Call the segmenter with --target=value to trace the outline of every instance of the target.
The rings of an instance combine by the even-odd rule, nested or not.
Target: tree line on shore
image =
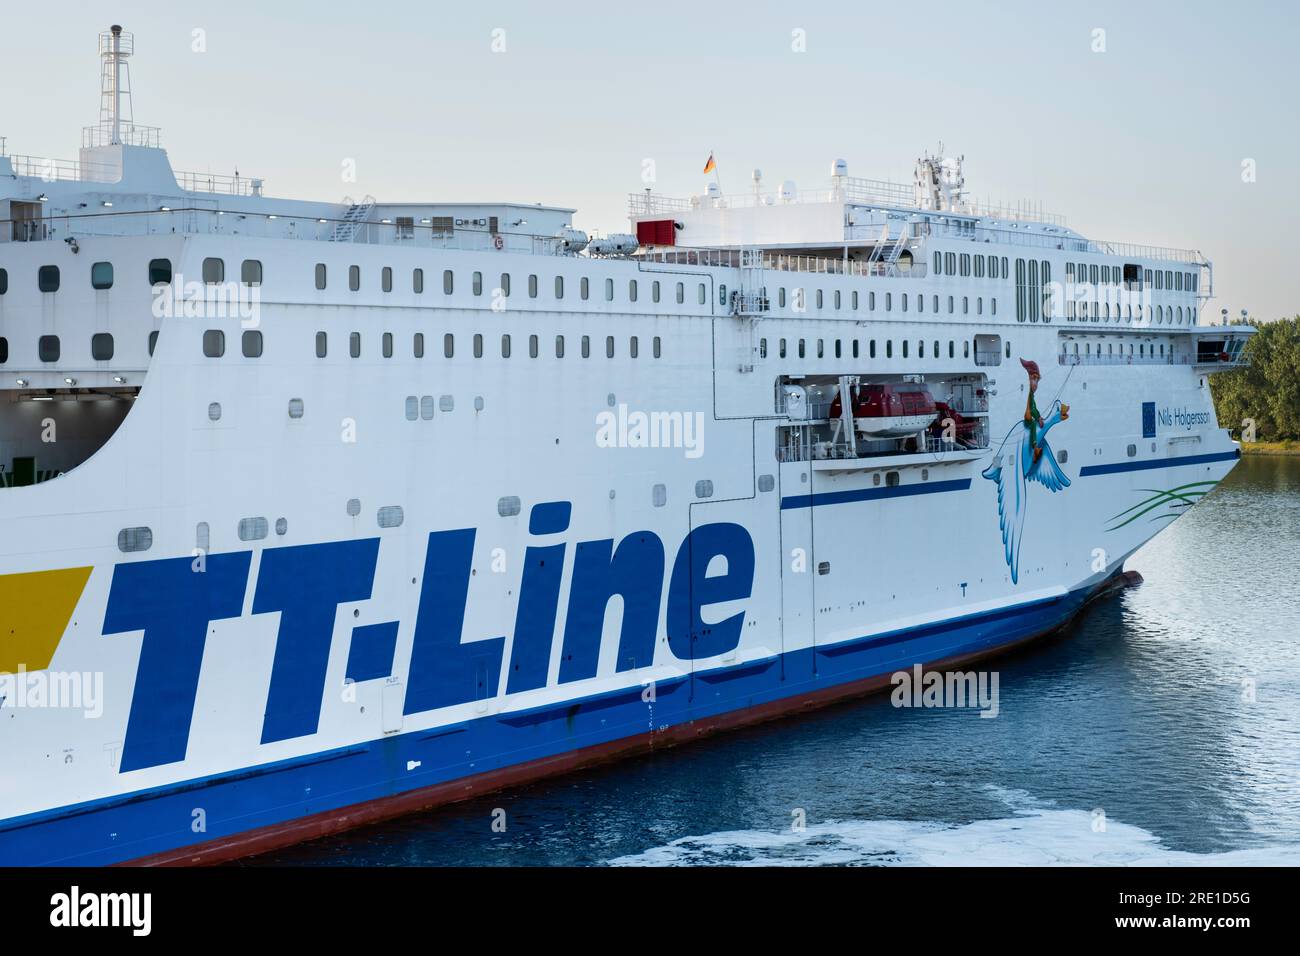
[[[1234,436],[1247,440],[1274,442],[1300,439],[1300,314],[1292,318],[1258,323],[1257,331],[1244,347],[1249,366],[1210,376],[1211,389],[1220,425],[1230,430]]]

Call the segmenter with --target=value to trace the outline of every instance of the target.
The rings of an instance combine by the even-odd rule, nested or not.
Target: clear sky
[[[677,196],[703,191],[703,161],[714,150],[725,191],[744,191],[756,165],[771,186],[790,178],[804,188],[825,186],[832,159],[845,158],[853,175],[910,182],[914,159],[940,142],[966,158],[967,186],[978,199],[1039,201],[1089,237],[1201,249],[1217,266],[1214,312],[1247,308],[1258,321],[1300,312],[1300,266],[1291,260],[1300,213],[1300,5],[1283,2],[930,2],[922,3],[628,2],[592,3],[275,0],[206,3],[61,1],[5,4],[0,41],[0,132],[12,153],[75,159],[80,127],[95,122],[98,104],[97,34],[115,20],[136,35],[134,118],[163,128],[163,142],[176,168],[265,177],[269,194],[322,200],[369,193],[383,200],[512,200],[578,207],[577,226],[607,232],[626,229],[626,195],[642,188],[643,161],[653,160],[659,189]],[[347,160],[355,161],[356,182],[342,181]]]

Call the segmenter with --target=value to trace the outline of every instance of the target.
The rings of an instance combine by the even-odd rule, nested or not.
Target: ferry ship
[[[0,154],[0,864],[217,862],[887,687],[898,670],[960,667],[1058,629],[1094,597],[1126,581],[1125,559],[1215,487],[1240,456],[1212,407],[1207,376],[1239,365],[1250,328],[1207,325],[1212,266],[1200,252],[1091,240],[1037,209],[980,207],[967,198],[960,158],[923,155],[909,184],[855,178],[836,160],[826,188],[768,187],[757,170],[747,192],[630,196],[630,233],[592,238],[574,225],[572,209],[524,203],[275,200],[259,178],[175,172],[155,130],[133,122],[127,74],[134,38],[116,26],[100,36],[101,110],[74,163]]]

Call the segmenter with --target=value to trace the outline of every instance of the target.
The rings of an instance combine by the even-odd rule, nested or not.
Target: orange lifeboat
[[[882,383],[859,385],[853,389],[853,415],[856,432],[868,438],[888,438],[909,436],[926,429],[936,419],[937,407],[932,394],[926,385],[917,383]],[[842,405],[838,394],[832,402],[829,413],[832,420],[842,415]]]

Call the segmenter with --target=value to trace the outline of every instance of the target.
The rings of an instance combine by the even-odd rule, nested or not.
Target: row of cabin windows
[[[926,293],[899,293],[899,303],[902,312],[907,312],[914,302],[917,313],[922,314],[927,312]],[[779,288],[778,293],[778,306],[783,309],[787,307],[787,301],[792,301],[794,310],[801,313],[806,307],[803,289],[794,289],[794,296],[788,300],[786,288]],[[956,314],[957,297],[950,295],[943,297],[934,293],[929,310],[935,314],[939,314],[946,299],[947,314]],[[894,293],[887,292],[882,294],[884,311],[889,312],[894,309]],[[834,290],[831,298],[833,309],[840,310],[843,304],[842,292]],[[873,291],[867,293],[868,311],[877,311],[877,294]],[[971,297],[961,296],[961,314],[971,314]],[[853,291],[849,294],[850,310],[857,311],[859,307],[859,292]],[[817,309],[823,309],[825,300],[822,289],[815,290],[814,300]],[[984,315],[984,297],[975,297],[975,314]],[[990,315],[997,315],[997,298],[990,298]],[[725,295],[725,286],[721,287]]]
[[[1127,353],[1125,353],[1125,344],[1119,343],[1117,349],[1115,343],[1107,343],[1107,349],[1105,355],[1110,356],[1131,357],[1135,355],[1133,343],[1127,344]],[[1148,356],[1147,345],[1139,342],[1136,355],[1140,358]],[[1149,357],[1157,357],[1157,344],[1150,344]],[[1085,356],[1093,355],[1093,347],[1091,343],[1085,343]],[[1072,355],[1080,356],[1079,342],[1074,342]],[[1159,357],[1166,357],[1165,344],[1159,344]],[[1097,343],[1095,354],[1099,357],[1103,355],[1101,347],[1101,343]],[[1070,354],[1066,344],[1063,341],[1061,351],[1062,355]],[[1171,344],[1169,355],[1173,356],[1173,349]]]
[[[805,291],[797,288],[791,298],[786,296],[785,289],[776,289],[776,307],[785,308],[790,301],[795,312],[806,311]],[[918,313],[926,313],[926,293],[898,293],[898,305],[905,313],[915,304]],[[948,315],[957,315],[957,295],[931,295],[929,311],[938,315],[943,310],[945,301],[948,308]],[[831,307],[840,310],[844,305],[844,295],[837,289],[831,292]],[[813,298],[816,308],[826,308],[826,296],[821,289],[817,289]],[[894,305],[894,293],[883,293],[884,312],[892,312]],[[971,298],[967,295],[961,295],[962,315],[971,315]],[[858,312],[858,293],[849,291],[849,311]],[[876,312],[876,293],[867,293],[867,312]],[[984,298],[982,294],[975,298],[975,315],[984,315]],[[989,315],[997,315],[997,299],[992,297],[989,301]],[[722,286],[724,296],[728,286]]]
[[[986,276],[993,279],[1008,278],[1008,258],[991,255],[944,252],[936,251],[933,255],[933,275],[940,276],[944,275],[982,278]]]
[[[492,291],[494,297],[508,298],[512,291],[511,273],[501,273],[498,284]],[[361,266],[351,264],[348,268],[348,287],[350,291],[360,291],[362,284]],[[324,290],[328,287],[328,266],[318,262],[315,266],[315,289]],[[422,294],[425,288],[424,269],[414,268],[411,277],[412,289],[415,294]],[[454,270],[443,270],[442,289],[445,295],[454,294],[456,283]],[[391,267],[382,267],[380,274],[380,287],[385,293],[393,290],[393,271]],[[565,297],[566,286],[565,277],[556,275],[551,285],[553,298],[559,300]],[[527,279],[527,293],[530,298],[539,298],[541,283],[537,274],[528,274]],[[484,291],[483,272],[476,271],[471,274],[471,291],[474,296],[481,296]],[[650,299],[654,304],[663,301],[663,285],[658,279],[650,282]],[[640,280],[634,279],[628,281],[627,291],[628,301],[635,302],[640,299]],[[615,301],[616,284],[614,278],[605,278],[603,292],[605,301]],[[581,277],[578,284],[579,298],[587,301],[591,295],[590,278]],[[677,282],[673,291],[676,304],[684,304],[686,300],[686,286],[684,282]],[[696,297],[698,305],[706,305],[708,300],[706,283],[698,283]]]
[[[1009,278],[1007,257],[935,252],[933,274],[1001,278]],[[1117,266],[1068,262],[1066,266],[1066,281],[1104,285],[1135,284],[1136,267],[1124,272]],[[1158,290],[1198,291],[1199,275],[1177,270],[1144,270],[1146,287]],[[112,289],[115,279],[113,263],[106,261],[91,263],[91,287],[97,290]],[[171,283],[173,275],[170,259],[151,259],[147,272],[150,286]],[[61,284],[61,273],[57,264],[38,267],[38,287],[41,292],[57,292]],[[202,261],[202,278],[205,285],[225,282],[225,261],[211,256]],[[261,286],[264,268],[259,260],[242,260],[239,281],[246,286]],[[348,268],[349,290],[361,290],[361,266],[353,265]],[[327,287],[327,265],[318,262],[315,268],[315,286],[322,291]],[[383,292],[393,291],[393,268],[383,266],[380,279]],[[412,270],[412,290],[417,294],[424,293],[424,269]],[[1029,270],[1037,269],[1044,277],[1044,286],[1050,281],[1050,263],[1029,260]],[[503,298],[511,295],[511,275],[503,272],[497,291]],[[553,298],[565,298],[564,276],[553,277]],[[539,297],[539,280],[536,274],[528,275],[528,294],[531,299]],[[443,271],[443,293],[450,295],[454,290],[453,270]],[[615,300],[615,279],[604,279],[604,300]],[[628,301],[639,301],[639,280],[631,279],[628,285]],[[483,273],[472,273],[473,295],[483,294]],[[660,280],[651,281],[651,302],[662,302]],[[1026,260],[1017,259],[1017,285],[1032,285],[1032,274],[1021,282],[1021,272]],[[8,271],[0,268],[0,295],[7,294],[9,283]],[[697,288],[697,304],[707,304],[707,286],[701,282]],[[580,299],[590,298],[589,278],[580,278]],[[685,283],[676,282],[675,302],[685,303]],[[817,308],[824,308],[824,292],[816,289]],[[841,291],[833,292],[835,309],[842,308]],[[779,306],[786,307],[786,289],[779,290]],[[795,290],[797,307],[803,307],[803,290]],[[852,292],[852,309],[858,309],[858,292]],[[720,304],[726,304],[725,287],[720,288]]]
[[[318,331],[315,336],[315,355],[320,359],[328,356],[328,334],[324,331]],[[349,334],[348,346],[350,358],[359,358],[362,353],[362,337],[360,332],[353,332]],[[381,353],[384,358],[391,358],[394,353],[393,333],[386,332],[381,335]],[[412,352],[415,358],[423,358],[425,354],[425,337],[423,333],[413,333]],[[443,354],[447,359],[455,356],[455,337],[451,332],[443,335]],[[474,358],[482,358],[484,354],[484,337],[480,332],[472,336],[472,350]],[[502,334],[500,342],[500,353],[503,358],[511,357],[513,348],[511,334]],[[541,350],[540,337],[535,334],[528,336],[528,352],[530,357],[538,358]],[[555,335],[554,352],[556,358],[564,358],[566,353],[565,335]],[[628,339],[628,354],[632,359],[640,356],[640,337],[633,336]],[[591,336],[583,335],[580,339],[581,356],[588,359],[591,355]],[[605,336],[605,353],[607,358],[614,358],[616,354],[615,336]],[[662,341],[658,335],[652,338],[652,356],[657,359],[662,357]],[[205,332],[205,355],[208,355],[207,340]]]
[[[94,333],[91,338],[91,356],[94,361],[111,361],[115,353],[115,341],[112,333]],[[61,341],[58,335],[41,335],[38,340],[38,360],[44,363],[55,363],[61,359]],[[7,364],[9,357],[9,346],[7,338],[0,337],[0,365]],[[152,355],[157,341],[157,331],[149,334],[149,354]]]
[[[1132,322],[1134,318],[1134,307],[1130,304],[1122,307],[1117,304],[1093,302],[1066,302],[1066,318],[1096,322],[1123,321]],[[1158,305],[1153,307],[1148,305],[1146,309],[1146,323],[1178,325],[1195,325],[1197,321],[1197,307],[1193,306],[1186,307]],[[1138,305],[1138,318],[1141,318],[1141,306]]]
[[[1138,267],[1133,265],[1114,266],[1067,262],[1065,266],[1067,283],[1118,286],[1122,284],[1129,289],[1138,287]],[[1145,288],[1166,291],[1182,291],[1199,292],[1199,274],[1194,272],[1184,272],[1176,270],[1159,270],[1145,269],[1141,271]]]
[[[113,288],[115,281],[115,269],[110,261],[93,262],[90,271],[90,279],[93,290],[107,290]],[[58,292],[61,286],[61,271],[58,265],[47,265],[38,267],[37,274],[38,290],[43,293]],[[148,281],[151,286],[170,284],[173,278],[172,263],[167,259],[153,259],[148,264]],[[225,265],[223,260],[215,258],[203,259],[202,269],[203,281],[207,284],[218,284],[225,281]],[[251,286],[259,286],[262,282],[262,263],[257,260],[244,260],[241,265],[241,283]],[[9,281],[7,270],[0,268],[0,296],[8,293]]]
[[[210,328],[203,333],[202,344],[203,354],[209,358],[222,358],[226,349],[225,332]],[[258,330],[245,330],[241,337],[241,351],[245,358],[259,358],[263,352],[263,335]],[[315,338],[315,353],[318,358],[325,358],[328,353],[328,337],[325,331],[317,331]],[[359,358],[362,353],[362,336],[358,331],[349,334],[349,353],[352,358]],[[386,332],[381,335],[381,353],[386,359],[393,356],[393,334]],[[416,358],[423,358],[425,353],[424,333],[415,333],[413,337],[413,353]],[[453,358],[455,351],[455,339],[453,333],[446,333],[443,342],[444,357]],[[512,353],[512,339],[508,333],[501,337],[501,356],[508,358]],[[637,335],[629,338],[628,355],[634,359],[640,356],[640,343]],[[538,358],[540,350],[540,338],[530,334],[528,346],[530,357]],[[477,359],[483,356],[483,334],[474,334],[473,339],[473,354]],[[608,359],[616,356],[616,345],[614,336],[605,336],[605,352]],[[565,337],[557,334],[554,345],[556,358],[563,358],[565,354]],[[652,338],[652,354],[655,359],[662,357],[662,343],[659,335]],[[585,359],[591,355],[590,336],[583,335],[581,339],[581,354]],[[57,361],[57,338],[49,336],[55,339],[56,357],[42,361]],[[154,337],[151,335],[151,354]],[[7,358],[7,342],[4,348]]]
[[[809,357],[806,339],[800,338],[796,344],[796,356],[801,359]],[[943,358],[942,341],[935,339],[928,356],[936,359]],[[778,358],[788,358],[788,340],[780,337],[777,341]],[[860,358],[861,340],[853,339],[848,341],[851,358]],[[836,338],[833,342],[833,356],[838,359],[844,357],[843,340]],[[825,339],[815,339],[815,358],[825,358]],[[916,358],[927,358],[927,342],[919,339],[916,344]],[[759,340],[759,358],[765,360],[768,356],[768,340],[764,337]],[[877,358],[877,343],[874,338],[867,342],[867,353],[870,358]],[[963,340],[962,359],[970,359],[972,351],[971,340]],[[893,340],[884,340],[884,357],[892,358],[894,353]],[[946,357],[952,359],[956,358],[955,340],[948,340]],[[901,340],[901,358],[910,358],[909,340]],[[1010,341],[1006,345],[1008,358],[1010,356]]]

